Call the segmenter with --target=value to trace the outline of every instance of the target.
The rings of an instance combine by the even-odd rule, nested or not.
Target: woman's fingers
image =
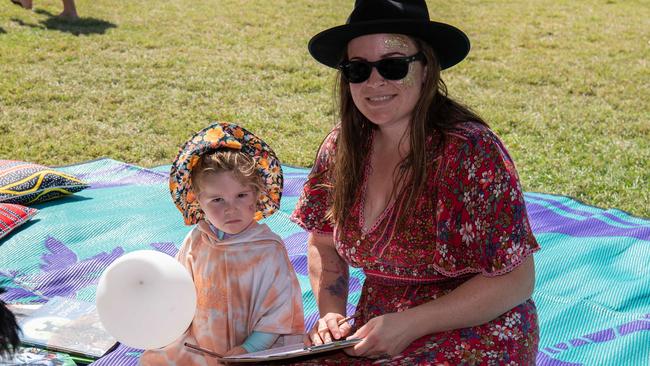
[[[357,329],[357,331],[353,334],[348,338],[365,338],[370,332],[372,328],[372,323],[370,322]]]
[[[345,318],[340,314],[332,313],[328,313],[316,323],[306,336],[309,339],[304,339],[304,343],[307,345],[319,345],[341,339],[343,337],[347,335],[351,332],[351,326],[347,321],[339,326],[339,322]]]
[[[312,345],[316,346],[324,344],[322,339],[318,333],[313,333],[310,337]]]
[[[321,336],[321,334],[317,328],[315,328],[310,332],[310,336],[311,342],[313,345],[319,345],[323,344],[323,339]]]
[[[309,346],[313,345],[311,337],[311,331],[307,333],[303,336],[303,342],[305,346]]]
[[[348,336],[351,333],[352,327],[348,322],[345,322],[338,327],[339,329],[341,338]]]
[[[372,340],[366,338],[352,347],[344,348],[344,352],[349,355],[359,357],[370,357],[377,353],[374,348],[374,344],[373,344]]]
[[[344,352],[350,355],[355,356],[364,356],[370,353],[373,347],[372,340],[367,338],[372,328],[371,324],[368,323],[358,329],[355,333],[347,338],[359,338],[363,340],[358,343],[353,347],[344,348]]]
[[[326,320],[326,324],[329,331],[328,333],[331,333],[330,340],[331,342],[333,336],[333,339],[337,340],[341,338],[341,333],[339,329],[338,321],[343,318],[342,315],[339,319],[339,317],[333,317]]]
[[[351,356],[364,357],[375,359],[385,358],[389,357],[387,350],[387,341],[379,331],[380,328],[377,327],[377,322],[371,321],[360,328],[352,335],[347,338],[359,338],[363,340],[353,347],[345,348],[344,352]]]
[[[321,337],[321,330],[323,327],[322,320],[319,320],[310,330],[305,337],[309,339],[304,343],[307,345],[319,345],[323,344],[323,337]]]
[[[319,328],[318,334],[320,337],[322,341],[320,342],[324,343],[327,343],[332,342],[332,336],[329,329],[330,328],[324,327],[320,329]]]
[[[320,345],[324,343],[332,342],[332,335],[331,335],[328,323],[329,314],[324,317],[318,320],[318,322],[314,325],[313,332],[314,333],[311,338],[314,345]]]

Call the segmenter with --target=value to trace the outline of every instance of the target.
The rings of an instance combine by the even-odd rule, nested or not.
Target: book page
[[[21,342],[54,350],[96,358],[100,357],[117,342],[102,326],[94,304],[89,302],[59,297],[55,297],[32,313],[18,319],[22,332]]]

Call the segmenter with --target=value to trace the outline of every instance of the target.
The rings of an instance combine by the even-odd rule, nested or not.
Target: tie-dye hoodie
[[[140,365],[218,365],[217,360],[185,347],[185,341],[220,354],[242,344],[253,331],[281,334],[275,346],[300,342],[304,328],[304,319],[300,286],[281,238],[272,232],[266,224],[256,224],[241,233],[219,241],[206,221],[202,220],[187,236],[176,258],[185,266],[192,275],[197,291],[197,309],[192,323],[186,333],[176,341],[161,349],[146,351],[140,359]]]

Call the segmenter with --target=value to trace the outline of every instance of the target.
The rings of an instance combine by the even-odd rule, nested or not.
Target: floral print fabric
[[[182,146],[171,168],[169,186],[173,201],[181,212],[187,225],[195,224],[205,217],[199,206],[198,200],[192,189],[191,178],[191,171],[198,161],[201,155],[220,149],[231,149],[240,150],[254,158],[258,166],[258,170],[266,188],[266,192],[260,192],[255,219],[259,220],[272,214],[279,209],[283,185],[283,177],[280,162],[269,145],[250,132],[235,124],[223,122],[213,124],[198,132]]]
[[[323,144],[292,219],[307,230],[323,233],[335,231],[336,247],[342,258],[352,266],[363,268],[366,278],[357,309],[357,327],[376,316],[406,309],[434,299],[451,291],[474,275],[496,276],[509,272],[539,248],[530,228],[522,192],[513,162],[498,137],[482,124],[468,122],[460,124],[446,136],[440,148],[435,138],[429,140],[430,158],[426,188],[408,214],[403,211],[400,197],[384,211],[370,230],[363,232],[363,208],[368,167],[358,196],[343,226],[336,229],[323,217],[330,204],[326,187],[331,183],[329,170],[336,148],[337,129],[333,130]],[[464,364],[483,365],[534,364],[538,339],[538,329],[535,305],[529,300],[489,323],[474,327],[429,335],[413,342],[401,355],[388,362],[392,364]],[[319,360],[320,363],[347,364],[361,360],[344,358],[337,360]]]

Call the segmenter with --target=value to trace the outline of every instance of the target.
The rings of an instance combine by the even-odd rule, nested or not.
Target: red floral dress
[[[342,227],[336,229],[336,247],[339,254],[349,265],[363,268],[366,278],[357,307],[356,328],[379,315],[401,311],[435,299],[451,291],[474,275],[497,276],[511,271],[539,248],[530,228],[522,191],[514,165],[503,144],[493,132],[481,124],[468,122],[459,124],[445,139],[442,147],[436,149],[432,138],[429,143],[430,162],[425,193],[416,199],[416,208],[402,213],[398,204],[387,207],[370,230],[362,232],[365,189],[369,166],[350,214]],[[391,359],[375,360],[348,357],[340,352],[327,359],[319,358],[314,363],[338,365],[378,363],[392,365],[534,365],[539,337],[536,307],[531,299],[483,325],[427,335],[416,340],[399,355]],[[334,232],[334,226],[324,218],[330,203],[326,187],[329,182],[329,168],[335,152],[338,130],[334,129],[323,143],[292,219],[306,230],[322,233]],[[406,221],[399,226],[397,219],[403,215]]]

